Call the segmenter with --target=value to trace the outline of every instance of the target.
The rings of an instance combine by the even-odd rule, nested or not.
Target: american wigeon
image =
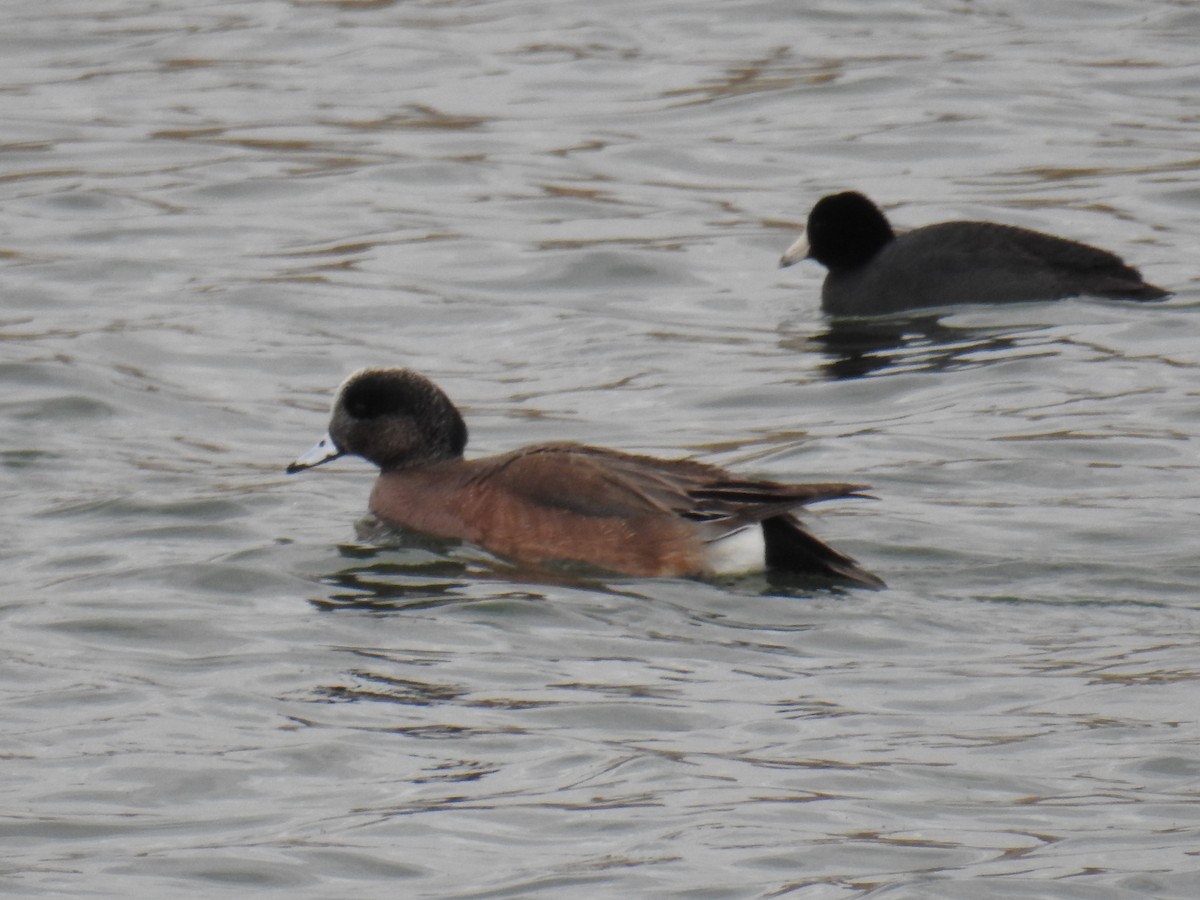
[[[468,430],[458,410],[439,388],[423,376],[405,369],[362,369],[342,383],[334,401],[328,435],[286,469],[291,474],[348,454],[361,456],[382,469],[370,496],[370,510],[384,522],[440,537],[471,541],[499,555],[531,563],[576,562],[634,576],[712,576],[771,567],[841,579],[876,589],[884,582],[804,530],[792,510],[819,500],[861,496],[862,485],[833,483],[793,485],[739,478],[718,467],[687,460],[665,460],[572,443],[546,443],[480,459],[463,459]]]
[[[955,304],[1037,301],[1083,296],[1142,301],[1160,300],[1171,294],[1142,280],[1141,274],[1114,254],[1095,247],[1027,229],[987,222],[956,221],[934,224],[896,235],[884,214],[862,193],[848,192],[822,197],[810,211],[805,232],[784,253],[779,265],[787,266],[810,257],[829,269],[822,288],[822,308],[831,315],[853,316],[876,315]]]

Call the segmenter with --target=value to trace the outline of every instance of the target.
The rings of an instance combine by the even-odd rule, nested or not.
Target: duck
[[[990,304],[1052,300],[1081,296],[1138,301],[1158,301],[1171,295],[1168,291],[1144,281],[1139,271],[1111,252],[1096,247],[1033,230],[991,222],[952,221],[933,224],[897,234],[880,208],[862,193],[849,191],[822,197],[811,209],[804,232],[783,254],[779,266],[786,267],[805,259],[814,259],[828,270],[822,289],[822,309],[831,316],[876,316],[957,304]]]
[[[571,442],[548,442],[480,458],[464,458],[469,430],[451,399],[427,377],[406,368],[364,368],[350,375],[336,391],[327,434],[285,469],[291,475],[345,456],[360,456],[380,469],[369,498],[370,512],[385,524],[440,538],[471,542],[500,557],[537,566],[576,564],[627,576],[705,578],[775,569],[881,590],[886,584],[851,558],[822,542],[802,526],[795,510],[819,501],[866,497],[867,485],[843,483],[789,484],[738,476],[723,468],[690,459],[664,459]]]

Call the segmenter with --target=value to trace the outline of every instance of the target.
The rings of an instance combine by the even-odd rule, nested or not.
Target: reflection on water
[[[817,334],[780,341],[780,347],[807,352],[815,349],[827,359],[819,368],[831,380],[850,379],[901,372],[943,372],[1014,359],[1015,350],[1021,358],[1055,355],[1056,351],[1044,338],[1047,326],[962,326],[945,324],[938,313],[914,316],[862,319],[831,318],[827,329]]]
[[[469,588],[485,575],[487,557],[481,549],[475,554],[458,542],[443,540],[415,532],[392,529],[369,514],[358,520],[354,525],[360,543],[338,545],[338,556],[352,563],[318,577],[319,582],[328,588],[324,595],[309,600],[318,609],[388,612],[434,608],[473,599]]]
[[[347,610],[387,613],[427,609],[479,601],[481,586],[487,590],[485,596],[536,601],[545,599],[539,589],[567,588],[644,601],[647,597],[636,588],[640,580],[616,578],[587,566],[568,563],[539,566],[511,562],[494,557],[473,544],[442,540],[415,532],[387,528],[371,516],[359,521],[369,525],[368,543],[338,545],[338,554],[352,563],[320,576],[317,580],[328,589],[321,596],[309,598],[314,607],[324,611]],[[723,576],[696,583],[718,586],[747,597],[766,596],[801,598],[852,596],[855,590],[837,582],[799,573],[771,570],[744,575]],[[505,587],[521,584],[521,591],[488,589],[489,584]]]
[[[944,373],[1021,360],[1048,359],[1072,352],[1093,362],[1132,360],[1136,352],[1103,339],[1093,339],[1076,327],[1056,323],[948,324],[945,319],[954,313],[878,318],[829,318],[825,330],[780,339],[779,347],[797,353],[820,353],[825,359],[817,368],[829,381],[918,372]],[[1182,354],[1165,351],[1151,351],[1152,358],[1170,367],[1181,369],[1195,368],[1197,364]]]
[[[449,604],[469,598],[461,592],[468,584],[460,578],[467,575],[467,567],[436,558],[428,561],[410,564],[384,562],[346,568],[325,576],[321,581],[332,589],[323,597],[310,599],[318,609],[350,609],[375,611],[430,608]],[[457,574],[460,580],[441,580],[451,579]]]

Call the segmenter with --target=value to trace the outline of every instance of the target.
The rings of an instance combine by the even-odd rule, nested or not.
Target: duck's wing
[[[504,553],[536,559],[559,558],[578,559],[634,574],[694,574],[705,571],[742,571],[733,562],[755,551],[735,548],[761,528],[758,563],[795,572],[842,578],[877,589],[883,582],[804,530],[792,513],[797,507],[827,499],[864,496],[862,485],[835,483],[794,485],[738,478],[721,468],[687,460],[665,460],[574,444],[544,444],[467,464],[472,472],[467,487],[481,495],[504,498],[498,505],[505,509],[504,536],[493,541]]]
[[[731,531],[821,500],[864,496],[865,485],[837,483],[789,484],[739,478],[719,467],[684,459],[661,459],[571,443],[555,443],[529,447],[495,460],[484,476],[491,482],[543,505],[565,509],[580,515],[622,517],[667,515],[716,526],[715,531]]]

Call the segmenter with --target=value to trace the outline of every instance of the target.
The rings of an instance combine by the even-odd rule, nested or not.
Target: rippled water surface
[[[1200,605],[1196,590],[1200,433],[1200,172],[1196,6],[1189,2],[628,2],[72,2],[9,5],[0,46],[0,353],[4,541],[0,625],[4,771],[0,892],[15,896],[1055,898],[1193,898],[1200,895]],[[557,438],[696,457],[780,480],[867,480],[880,500],[826,504],[812,528],[889,581],[886,592],[817,589],[769,580],[576,582],[511,571],[476,548],[357,536],[373,473],[357,460],[286,478],[281,468],[323,432],[332,388],[366,364],[411,366],[432,376],[464,407],[477,454]],[[874,195],[901,227],[966,216],[1036,227],[1116,249],[1177,295],[1163,305],[1063,301],[847,325],[819,314],[820,267],[775,268],[815,198],[848,187]]]

